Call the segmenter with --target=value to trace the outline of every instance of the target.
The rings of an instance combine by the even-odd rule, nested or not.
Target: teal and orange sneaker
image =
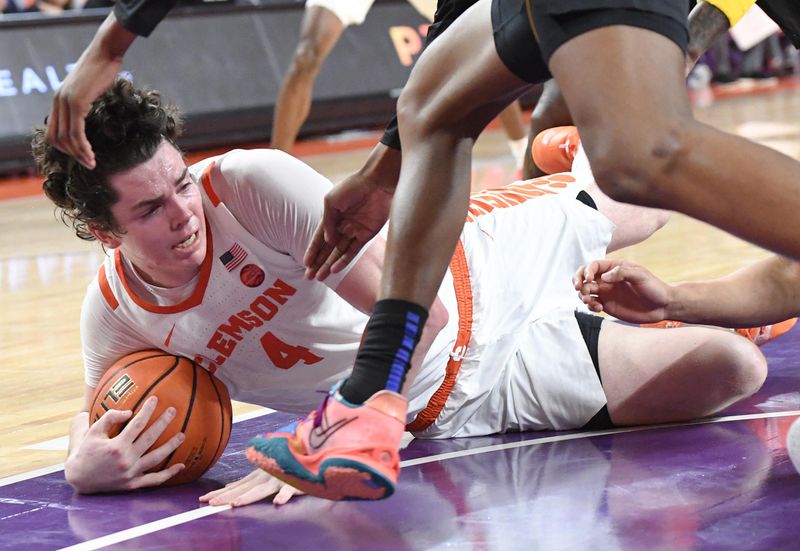
[[[295,422],[276,432],[254,437],[249,443],[246,454],[250,461],[273,476],[310,495],[333,500],[377,500],[389,497],[394,491],[399,473],[399,447],[404,432],[407,400],[398,393],[386,390],[376,393],[362,405],[352,405],[339,394],[337,384],[328,394],[320,407],[304,420]]]
[[[571,171],[573,162],[577,154],[580,143],[580,139],[577,128],[573,126],[562,126],[544,130],[536,136],[532,144],[530,153],[535,164],[546,174],[552,174]]]
[[[797,322],[798,318],[794,317],[778,323],[750,328],[740,328],[731,330],[746,338],[759,347],[779,337],[787,332],[794,327]],[[641,324],[642,327],[661,328],[674,328],[686,325],[684,322],[672,320],[666,320],[654,323]]]
[[[757,345],[760,346],[777,338],[789,331],[796,323],[798,318],[794,317],[784,321],[772,324],[751,328],[745,328],[735,329],[735,332],[747,338]]]

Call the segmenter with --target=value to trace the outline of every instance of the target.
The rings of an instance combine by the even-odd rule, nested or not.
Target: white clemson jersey
[[[360,259],[322,283],[305,279],[302,257],[322,216],[323,198],[332,184],[309,167],[280,151],[234,151],[191,166],[202,190],[207,232],[207,252],[198,276],[181,290],[159,289],[144,284],[118,250],[108,257],[86,293],[81,321],[86,381],[92,388],[115,360],[131,352],[154,347],[193,359],[219,377],[228,387],[232,398],[302,415],[319,405],[320,394],[351,372],[367,317],[333,291]],[[540,428],[561,428],[584,422],[601,407],[604,397],[571,311],[582,306],[572,290],[570,277],[579,262],[602,256],[611,232],[610,224],[601,214],[573,199],[582,186],[570,175],[556,175],[537,181],[523,182],[473,195],[465,228],[437,296],[448,312],[448,324],[438,333],[409,391],[409,429],[424,436],[437,437]],[[576,410],[572,393],[562,401],[558,388],[583,387],[589,379],[592,397]],[[537,327],[566,308],[555,336]],[[533,347],[537,362],[521,361],[523,347]]]
[[[88,289],[82,313],[82,330],[87,385],[95,386],[105,370],[118,358],[136,350],[155,348],[192,359],[222,379],[235,399],[304,415],[321,401],[317,390],[326,390],[351,371],[367,317],[333,291],[348,271],[333,275],[326,283],[305,279],[301,259],[322,212],[322,199],[331,183],[304,164],[278,151],[255,151],[237,151],[193,165],[190,170],[200,182],[207,225],[207,252],[199,274],[178,302],[163,304],[141,292],[142,283],[118,249],[108,256]],[[232,190],[246,194],[256,173],[262,180],[262,195],[251,202],[261,202],[266,212],[247,212],[248,197],[236,197]],[[258,238],[237,219],[220,197],[230,196],[244,218],[260,218],[249,225],[261,234]],[[436,371],[443,375],[447,350]],[[235,180],[250,177],[249,187]]]

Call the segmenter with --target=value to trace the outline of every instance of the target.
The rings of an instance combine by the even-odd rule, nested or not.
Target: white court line
[[[665,428],[670,428],[779,417],[800,416],[800,409],[791,411],[738,415],[725,417],[706,419],[682,423],[643,426],[555,436],[510,443],[486,446],[478,448],[428,456],[400,462],[401,467],[405,467],[485,453],[555,442],[609,435]],[[61,551],[90,551],[125,541],[220,512],[229,510],[230,506],[207,506],[115,533],[58,550]]]
[[[165,529],[174,526],[193,520],[232,509],[230,505],[222,506],[208,506],[155,521],[136,527],[132,528],[61,549],[60,551],[86,551],[98,549],[150,533]]]
[[[510,443],[493,445],[455,452],[444,453],[401,462],[401,466],[410,466],[491,452],[530,446],[534,445],[592,437],[643,431],[654,429],[685,427],[699,425],[757,419],[763,419],[777,417],[800,416],[800,410],[754,414],[749,414],[697,420],[688,422],[667,424],[647,425],[582,433],[555,436]]]
[[[33,478],[47,475],[64,469],[64,463],[56,464],[31,471],[14,475],[0,479],[0,487],[12,484]]]
[[[60,471],[64,469],[64,463],[53,465],[38,469],[3,478],[0,478],[0,487]],[[236,423],[266,415],[276,411],[269,408],[262,408],[257,410],[232,417],[232,423]],[[36,446],[46,446],[46,445],[68,437],[67,436],[26,447],[29,449],[54,449]]]
[[[275,410],[268,408],[262,408],[251,412],[233,416],[232,423],[236,423],[255,418],[276,412]]]
[[[36,443],[28,446],[24,446],[22,449],[46,451],[62,451],[66,452],[68,449],[69,436],[65,435],[57,438]]]

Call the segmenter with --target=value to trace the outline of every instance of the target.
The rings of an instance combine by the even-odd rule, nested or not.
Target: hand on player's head
[[[53,97],[51,112],[48,119],[47,142],[56,148],[72,157],[89,169],[94,169],[96,165],[94,152],[85,131],[85,119],[90,110],[92,102],[111,86],[121,69],[122,63],[122,56],[136,35],[117,23],[112,12],[98,31],[98,35],[102,35],[104,39],[95,38],[69,73]]]
[[[111,85],[120,67],[120,63],[102,64],[87,59],[80,61],[55,93],[47,123],[47,143],[72,157],[87,168],[94,169],[96,165],[94,152],[85,132],[85,119],[89,112],[93,101]]]

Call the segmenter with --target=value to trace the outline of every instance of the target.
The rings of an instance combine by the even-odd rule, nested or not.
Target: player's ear
[[[92,235],[107,248],[116,249],[121,243],[120,238],[113,231],[100,229],[96,226],[90,225],[87,227]]]

